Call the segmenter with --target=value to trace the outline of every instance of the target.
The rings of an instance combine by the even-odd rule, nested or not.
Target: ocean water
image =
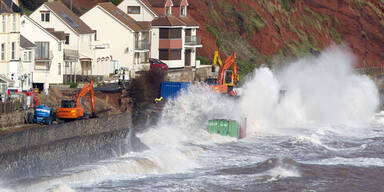
[[[132,152],[116,158],[69,169],[55,175],[11,186],[2,186],[0,192],[37,191],[63,192],[152,191],[293,191],[298,192],[333,191],[384,191],[384,112],[378,111],[379,101],[378,91],[373,81],[368,77],[354,72],[353,67],[355,59],[348,49],[333,46],[323,51],[319,57],[307,57],[286,64],[286,67],[275,70],[264,68],[257,69],[248,77],[246,83],[237,91],[242,94],[238,99],[215,94],[203,85],[194,85],[175,99],[167,102],[158,124],[137,135],[149,149],[142,152]],[[232,138],[208,134],[206,130],[208,120],[214,118],[241,120],[247,118],[247,136],[240,140]],[[280,90],[286,90],[283,96]]]

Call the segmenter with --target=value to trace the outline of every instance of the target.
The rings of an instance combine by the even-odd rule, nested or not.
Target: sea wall
[[[42,127],[30,129],[3,136],[0,136],[0,173],[2,179],[17,178],[22,178],[39,175],[40,176],[49,175],[63,169],[117,156],[132,150],[140,148],[140,142],[134,136],[132,130],[132,122],[130,113],[122,114],[91,119],[76,121],[68,123]]]

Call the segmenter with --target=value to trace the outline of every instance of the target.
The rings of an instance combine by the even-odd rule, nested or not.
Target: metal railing
[[[45,70],[49,71],[50,69],[51,64],[52,60],[48,60],[36,59],[35,61],[35,65],[34,69],[37,70]]]
[[[35,65],[34,69],[37,70],[50,70],[51,63],[53,58],[53,54],[52,51],[49,51],[48,57],[39,57],[39,56],[35,58]]]
[[[67,61],[77,61],[79,57],[79,51],[77,50],[68,49],[64,49],[64,60]]]
[[[148,40],[136,40],[135,43],[135,49],[138,50],[144,50],[148,49]]]
[[[200,36],[186,36],[185,39],[185,44],[188,45],[199,45],[201,44],[201,40]]]

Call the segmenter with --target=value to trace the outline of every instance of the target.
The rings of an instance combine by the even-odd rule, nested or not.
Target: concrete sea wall
[[[0,175],[3,179],[16,178],[20,179],[25,177],[49,175],[63,169],[117,156],[140,147],[140,141],[134,137],[133,132],[131,115],[127,113],[122,114],[92,119],[76,121],[68,123],[42,127],[43,128],[35,128],[7,135],[0,136]]]

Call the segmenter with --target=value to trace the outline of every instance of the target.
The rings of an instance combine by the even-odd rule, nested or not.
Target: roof
[[[19,8],[15,3],[14,4],[12,0],[1,0],[0,3],[0,13],[20,13],[22,12],[21,8]]]
[[[184,26],[186,25],[177,18],[178,17],[170,16],[161,16],[157,18],[152,21],[152,26]]]
[[[181,6],[183,1],[184,0],[171,0],[173,1],[173,5],[177,7]],[[184,1],[186,1],[186,5],[188,5],[188,4],[187,0]]]
[[[148,0],[148,1],[152,7],[165,7],[167,0]]]
[[[8,78],[4,75],[0,74],[0,79],[8,83],[13,84],[14,82],[14,81]]]
[[[142,27],[142,29],[146,30],[150,30],[151,28],[151,22],[138,22],[136,23]]]
[[[110,2],[106,2],[108,3],[99,3],[98,5],[101,7],[110,14],[131,29],[135,31],[138,31],[149,30],[149,29],[146,23],[148,22],[137,22],[127,14],[125,13],[117,7],[112,3]]]
[[[37,46],[22,35],[20,35],[20,46],[23,48],[30,48],[35,47]]]
[[[151,0],[140,0],[149,10],[150,8],[150,12],[151,11],[155,14],[159,14],[155,8],[153,7],[152,6],[150,2],[149,1]]]
[[[195,26],[199,26],[199,23],[189,16],[178,17],[174,16],[160,16],[152,21],[152,26],[188,26],[190,27]]]
[[[64,21],[75,31],[79,34],[87,34],[94,33],[94,30],[93,30],[86,24],[74,13],[66,6],[61,2],[59,1],[55,1],[57,2],[46,2],[45,5],[49,7],[52,11],[56,13],[58,17],[59,17]]]
[[[54,31],[54,29],[52,28],[45,28],[46,32],[47,31],[58,39],[62,41],[65,41],[66,40],[66,36],[69,35],[69,34],[62,31]]]
[[[185,23],[186,26],[199,26],[199,24],[196,20],[191,17],[192,16],[186,15],[188,16],[182,16],[177,18],[180,20],[184,23]]]

